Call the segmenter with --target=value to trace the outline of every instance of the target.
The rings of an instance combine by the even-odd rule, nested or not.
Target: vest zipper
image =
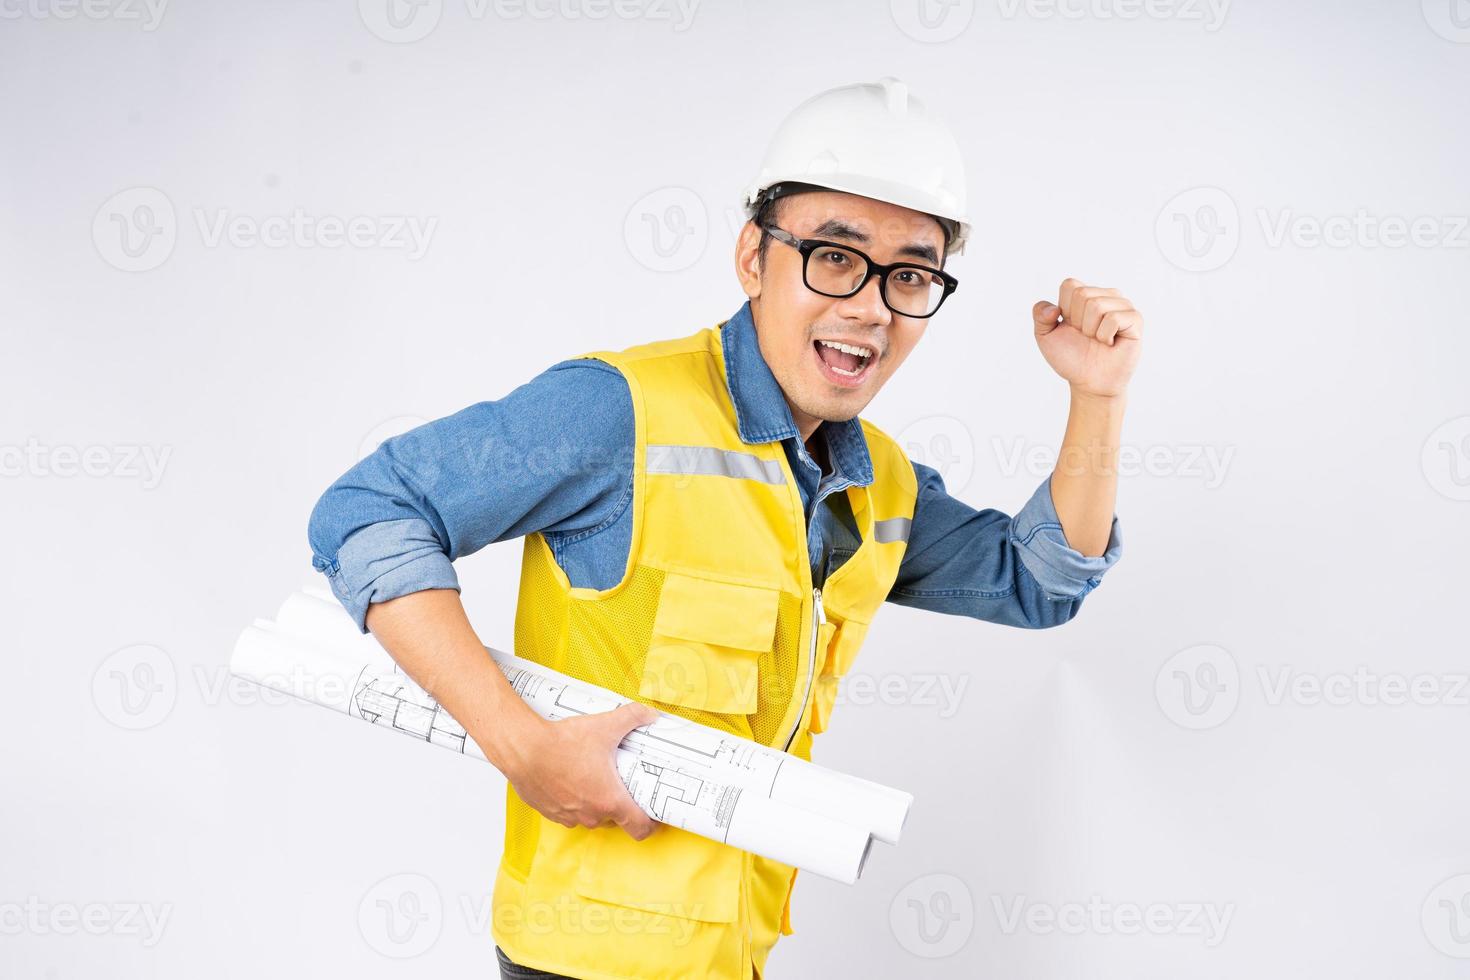
[[[792,729],[783,747],[783,752],[789,750],[800,727],[800,722],[805,713],[806,702],[814,683],[818,640],[820,635],[820,625],[826,623],[820,587],[813,587],[813,609],[811,641],[809,647],[809,659],[807,683],[800,702],[801,707],[793,724]]]

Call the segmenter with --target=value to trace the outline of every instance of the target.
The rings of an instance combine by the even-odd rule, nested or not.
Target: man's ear
[[[755,299],[760,296],[762,271],[760,263],[759,250],[761,232],[752,219],[748,220],[743,226],[737,238],[735,253],[735,264],[737,276],[744,291],[748,298]]]

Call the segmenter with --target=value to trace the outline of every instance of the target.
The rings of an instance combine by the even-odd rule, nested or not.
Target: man
[[[459,720],[509,782],[505,849],[495,886],[493,928],[503,975],[637,978],[758,977],[779,934],[788,933],[793,868],[652,821],[631,801],[610,760],[625,732],[652,719],[651,705],[810,759],[812,735],[827,728],[838,684],[883,601],[1029,628],[1066,623],[1117,556],[1114,466],[1127,384],[1138,357],[1142,319],[1124,296],[1070,279],[1031,312],[1040,351],[1072,390],[1060,465],[1016,516],[968,507],[859,413],[906,360],[957,280],[942,267],[968,236],[959,148],[948,130],[892,78],[827,91],[802,104],[783,124],[745,201],[751,218],[738,235],[734,265],[747,302],[727,320],[690,336],[562,361],[498,401],[482,403],[387,441],[322,495],[308,529],[315,562],[355,620]],[[514,652],[636,700],[613,712],[551,723],[538,717],[510,690],[466,618],[451,562],[491,542],[525,537]]]

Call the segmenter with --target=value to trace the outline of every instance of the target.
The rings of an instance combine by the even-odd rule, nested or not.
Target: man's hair
[[[753,219],[760,233],[758,253],[760,267],[763,273],[772,236],[764,229],[769,225],[779,225],[784,207],[785,196],[762,196]]]
[[[756,212],[751,220],[755,223],[761,235],[758,250],[760,268],[764,271],[771,238],[765,228],[769,225],[779,226],[785,202],[790,196],[807,191],[827,190],[818,186],[789,182],[784,185],[777,185],[771,189],[778,193],[763,193],[759,200]],[[939,268],[944,269],[948,255],[948,244],[951,240],[950,227],[943,221],[936,218],[941,227],[944,244],[940,251]]]

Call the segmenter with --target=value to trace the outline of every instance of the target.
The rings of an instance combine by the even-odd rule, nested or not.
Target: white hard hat
[[[946,254],[962,252],[970,230],[966,214],[966,185],[960,147],[946,124],[909,95],[906,83],[888,76],[875,83],[859,83],[824,91],[803,102],[785,118],[770,143],[757,178],[746,190],[743,200],[748,217],[754,217],[763,199],[814,187],[856,194],[933,215],[946,227]]]

